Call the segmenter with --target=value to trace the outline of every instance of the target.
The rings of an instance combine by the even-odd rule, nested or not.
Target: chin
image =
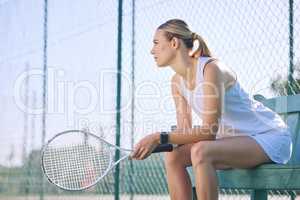
[[[157,66],[160,67],[167,67],[168,65],[169,64],[156,62]]]
[[[161,68],[167,67],[168,65],[157,64],[158,67]]]

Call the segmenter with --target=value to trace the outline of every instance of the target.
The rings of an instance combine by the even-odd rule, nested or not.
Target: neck
[[[196,58],[188,56],[188,54],[184,55],[182,52],[175,57],[173,62],[170,65],[173,70],[182,77],[185,81],[190,82],[192,83],[194,80],[196,76],[196,72],[197,68],[198,58]]]

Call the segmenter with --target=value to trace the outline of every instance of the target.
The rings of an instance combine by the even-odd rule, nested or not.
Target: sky
[[[202,1],[156,0],[143,1],[135,0],[135,16],[134,61],[132,55],[132,1],[124,1],[122,44],[122,119],[121,145],[127,148],[149,133],[168,129],[176,123],[174,106],[170,92],[170,79],[173,73],[170,69],[158,69],[150,53],[154,31],[158,25],[172,18],[180,18],[186,21],[192,30],[205,38],[214,55],[220,59],[237,73],[239,81],[251,95],[260,93],[268,97],[275,96],[270,91],[270,78],[287,73],[289,49],[288,42],[288,3],[280,0],[266,1],[258,1],[206,0]],[[117,62],[117,1],[90,0],[86,1],[54,0],[48,2],[48,61],[47,116],[46,139],[50,139],[55,134],[65,130],[86,128],[99,135],[104,129],[104,138],[113,143],[115,139],[116,66]],[[41,148],[42,69],[43,65],[43,1],[27,0],[29,1],[8,0],[0,2],[0,114],[0,143],[1,147],[0,158],[0,165],[20,165],[24,143],[27,155],[31,150]],[[295,1],[294,30],[299,32],[300,7],[299,2]],[[295,62],[299,60],[299,36],[295,33]],[[132,107],[134,107],[134,132],[132,128]],[[194,124],[200,123],[200,119],[193,114]],[[133,64],[135,81],[132,86]],[[27,97],[28,106],[24,105]],[[28,76],[28,84],[25,83]]]

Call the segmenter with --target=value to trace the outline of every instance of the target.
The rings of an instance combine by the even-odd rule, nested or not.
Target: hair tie
[[[192,40],[194,40],[198,39],[198,37],[197,33],[193,32],[192,31],[191,38],[192,36]]]

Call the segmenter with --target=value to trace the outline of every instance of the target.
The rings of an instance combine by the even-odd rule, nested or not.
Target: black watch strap
[[[160,135],[160,144],[168,144],[169,138],[169,136],[167,132],[161,132]]]

